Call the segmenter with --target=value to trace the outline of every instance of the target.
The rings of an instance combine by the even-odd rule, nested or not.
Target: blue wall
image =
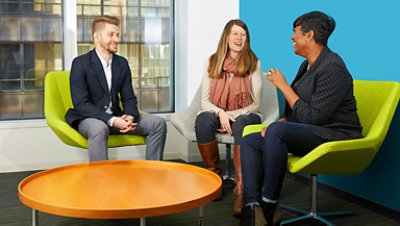
[[[294,54],[292,42],[290,38],[292,34],[292,23],[300,15],[310,11],[317,10],[323,11],[335,19],[337,26],[329,41],[328,46],[343,58],[352,74],[354,79],[367,80],[389,80],[400,81],[400,17],[398,13],[400,3],[394,0],[366,1],[347,1],[343,0],[329,1],[305,0],[284,0],[276,1],[254,0],[241,0],[240,5],[240,18],[249,26],[252,47],[262,63],[262,67],[264,71],[271,67],[277,67],[283,72],[289,83],[293,80],[300,64],[305,59]],[[323,182],[395,210],[400,211],[400,120],[400,107],[398,107],[387,136],[383,145],[374,160],[363,173],[351,176],[340,176],[324,175],[319,178]]]

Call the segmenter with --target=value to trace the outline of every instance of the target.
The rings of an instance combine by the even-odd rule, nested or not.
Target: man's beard
[[[112,48],[108,47],[110,48],[107,48],[107,51],[113,54],[114,53],[116,53],[118,49],[118,48],[119,47],[115,48],[115,50]]]
[[[102,44],[103,49],[104,49],[108,52],[112,54],[116,53],[118,49],[118,45],[117,44],[115,50],[110,46],[112,45],[108,43],[103,45]]]

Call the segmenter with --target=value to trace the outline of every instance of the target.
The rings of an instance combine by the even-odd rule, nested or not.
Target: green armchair
[[[70,92],[69,79],[70,71],[56,71],[47,73],[45,80],[45,116],[47,124],[58,137],[60,139],[66,144],[72,146],[87,149],[88,147],[88,143],[87,139],[69,125],[65,120],[65,114],[69,108],[73,107]],[[146,142],[145,136],[133,135],[109,135],[108,147],[117,147],[137,145],[145,144]]]
[[[317,174],[356,174],[362,172],[370,163],[380,148],[386,135],[397,106],[399,101],[400,93],[400,83],[387,81],[370,81],[354,80],[354,93],[357,103],[357,109],[363,129],[363,138],[350,140],[328,142],[319,146],[303,157],[294,156],[290,154],[288,159],[287,168],[290,173],[311,174],[311,210],[307,211],[300,210],[289,206],[281,205],[283,208],[299,212],[304,215],[296,218],[283,221],[282,224],[286,224],[309,218],[313,218],[322,222],[328,225],[333,225],[323,216],[331,216],[347,214],[351,212],[341,212],[317,213]],[[267,126],[266,124],[246,126],[243,132],[243,136],[252,133],[261,131],[262,128]]]

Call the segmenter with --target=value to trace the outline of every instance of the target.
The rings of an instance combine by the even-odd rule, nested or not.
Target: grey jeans
[[[167,128],[165,120],[162,118],[154,115],[142,114],[139,123],[135,130],[126,134],[141,135],[146,136],[146,160],[163,160],[163,155],[166,137]],[[78,130],[82,135],[88,139],[89,145],[88,149],[89,155],[89,161],[95,161],[108,160],[108,138],[109,134],[120,134],[118,129],[114,128],[110,128],[107,124],[100,120],[93,118],[88,118],[83,120],[79,123]]]

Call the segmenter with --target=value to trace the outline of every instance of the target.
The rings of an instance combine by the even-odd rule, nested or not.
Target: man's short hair
[[[92,37],[94,33],[100,29],[104,28],[104,27],[106,23],[114,25],[119,27],[120,23],[119,19],[117,17],[109,16],[100,16],[102,17],[98,17],[93,21],[92,28]]]

